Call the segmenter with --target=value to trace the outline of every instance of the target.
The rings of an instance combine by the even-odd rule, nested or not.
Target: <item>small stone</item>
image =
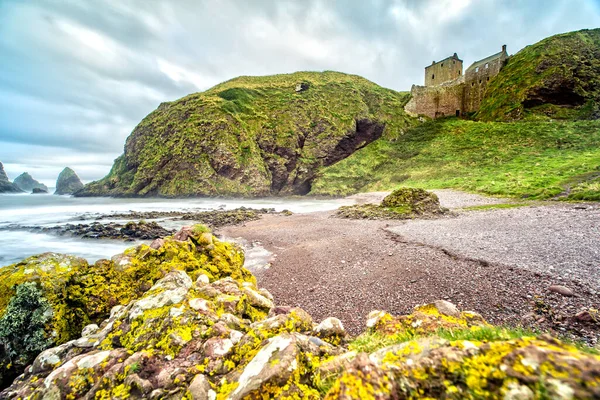
[[[561,285],[552,285],[547,289],[551,292],[557,293],[568,297],[574,296],[574,294],[573,290],[565,286]]]
[[[194,298],[190,300],[189,301],[189,306],[193,309],[197,311],[209,311],[210,309],[209,303],[207,300],[199,298]]]
[[[210,384],[207,378],[204,375],[200,374],[194,377],[188,388],[193,400],[205,400],[209,399],[209,392],[211,388]]]
[[[158,250],[159,249],[164,245],[165,241],[164,239],[160,238],[156,239],[150,244],[150,248]]]
[[[204,351],[206,356],[213,359],[222,357],[226,355],[230,352],[233,347],[233,342],[229,339],[225,339],[216,337],[208,339],[203,346]]]
[[[318,325],[313,330],[319,338],[320,337],[325,338],[338,336],[342,337],[346,335],[346,333],[342,323],[338,318],[330,317],[325,319]]]
[[[445,300],[438,300],[433,303],[437,309],[440,313],[449,316],[456,317],[460,316],[460,312],[455,305]]]
[[[209,284],[210,282],[210,280],[208,276],[204,274],[200,274],[196,280],[196,283],[199,284]]]
[[[91,335],[95,333],[99,330],[99,328],[97,324],[89,324],[83,328],[81,335],[82,337],[86,337]]]

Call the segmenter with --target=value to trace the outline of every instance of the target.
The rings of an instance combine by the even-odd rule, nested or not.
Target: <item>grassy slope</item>
[[[600,101],[600,28],[567,33],[553,36],[526,47],[510,58],[508,63],[496,77],[491,81],[476,118],[484,121],[526,119],[548,116],[557,119],[586,119],[594,116],[598,117],[598,101]],[[564,95],[564,90],[574,93],[584,103],[576,107],[566,106],[560,102],[568,102]],[[522,103],[534,99],[545,100],[545,104],[528,108]]]
[[[410,130],[396,141],[380,140],[370,145],[337,164],[324,169],[312,188],[312,194],[344,195],[361,191],[390,190],[402,185],[426,188],[455,188],[497,195],[545,199],[560,195],[566,198],[582,200],[600,200],[600,121],[575,121],[600,117],[600,28],[557,35],[525,48],[516,54],[490,83],[476,118],[483,122],[448,119],[429,122]]]
[[[373,143],[344,160],[323,170],[321,175],[313,185],[312,194],[344,195],[361,191],[390,190],[402,185],[426,188],[455,188],[497,195],[539,198],[550,198],[563,192],[566,186],[572,186],[571,198],[600,200],[599,181],[594,174],[600,175],[600,121],[558,122],[523,122],[519,123],[477,122],[454,119],[446,119],[426,123],[409,131],[396,141],[382,140]]]
[[[392,137],[397,136],[414,122],[402,111],[409,95],[381,87],[361,77],[334,72],[299,72],[298,73],[258,77],[240,77],[220,84],[204,92],[192,94],[176,101],[163,104],[143,120],[134,130],[127,140],[125,154],[116,160],[111,172],[106,178],[88,185],[85,190],[87,195],[151,195],[174,196],[203,195],[265,195],[272,194],[270,185],[274,174],[287,183],[280,194],[290,193],[290,186],[299,182],[309,182],[316,169],[320,167],[339,141],[356,128],[356,119],[366,119],[385,124],[385,136]],[[294,90],[298,83],[309,83],[310,89],[299,93]]]

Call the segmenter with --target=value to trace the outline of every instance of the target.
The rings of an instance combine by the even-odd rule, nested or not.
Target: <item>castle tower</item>
[[[453,55],[438,62],[433,61],[431,65],[425,68],[425,86],[434,86],[457,79],[462,75],[463,69],[463,60],[459,59],[456,52]]]

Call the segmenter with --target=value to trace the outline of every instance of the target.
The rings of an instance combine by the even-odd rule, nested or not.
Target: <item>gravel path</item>
[[[556,275],[560,279],[574,279],[590,286],[591,290],[600,291],[600,205],[553,204],[544,206],[537,206],[464,213],[459,218],[410,221],[388,228],[392,232],[399,235],[405,240],[440,247],[464,257],[512,266],[538,272]]]
[[[415,305],[445,298],[458,305],[460,309],[477,311],[492,323],[524,324],[581,338],[595,344],[599,335],[597,327],[574,321],[573,316],[584,307],[599,307],[600,295],[590,290],[589,281],[570,281],[538,269],[495,263],[449,250],[443,246],[421,244],[428,235],[445,239],[448,244],[453,244],[452,226],[462,226],[463,219],[477,218],[498,213],[497,225],[502,226],[507,218],[505,212],[525,212],[535,216],[538,211],[526,209],[505,209],[496,211],[460,213],[459,217],[428,221],[410,221],[404,224],[392,221],[349,220],[333,218],[331,212],[300,214],[289,216],[269,215],[241,226],[224,227],[218,232],[230,238],[242,238],[250,243],[259,244],[274,254],[269,268],[255,270],[260,286],[267,288],[275,296],[277,304],[303,307],[317,320],[330,316],[340,317],[349,332],[356,334],[364,330],[365,317],[373,309],[383,309],[395,314],[409,313]],[[565,297],[548,291],[548,286],[559,283],[568,286],[578,294],[573,297]],[[539,214],[536,220],[553,227],[553,222],[544,218],[559,218],[561,210],[551,207],[549,211]],[[463,197],[452,192],[453,205],[473,204],[471,194]],[[494,229],[483,221],[479,226],[481,236],[491,235]],[[574,210],[569,204],[572,215],[597,215],[595,211]],[[494,234],[494,241],[514,237],[510,233]],[[464,248],[469,248],[469,232],[461,236]],[[559,257],[560,248],[547,250]],[[421,235],[416,241],[409,237],[412,233]],[[390,230],[405,229],[400,236]],[[582,244],[578,248],[583,251],[588,245]],[[598,238],[592,247],[598,250]],[[444,226],[443,234],[435,230]],[[520,241],[516,240],[509,246],[518,245]],[[531,313],[544,309],[542,314]],[[517,223],[513,229],[522,229]]]

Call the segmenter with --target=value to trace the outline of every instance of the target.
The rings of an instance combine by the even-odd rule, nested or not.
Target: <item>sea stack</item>
[[[59,195],[69,195],[74,193],[83,188],[83,185],[77,174],[70,168],[66,167],[59,175],[56,184],[56,190],[54,194]]]
[[[9,181],[8,177],[5,172],[3,166],[3,165],[0,161],[0,193],[21,193],[22,191],[19,187]]]
[[[44,192],[48,192],[47,186],[39,182],[32,177],[28,172],[24,172],[16,178],[13,183],[17,186],[22,190],[26,192],[31,192],[35,189],[40,189]]]

